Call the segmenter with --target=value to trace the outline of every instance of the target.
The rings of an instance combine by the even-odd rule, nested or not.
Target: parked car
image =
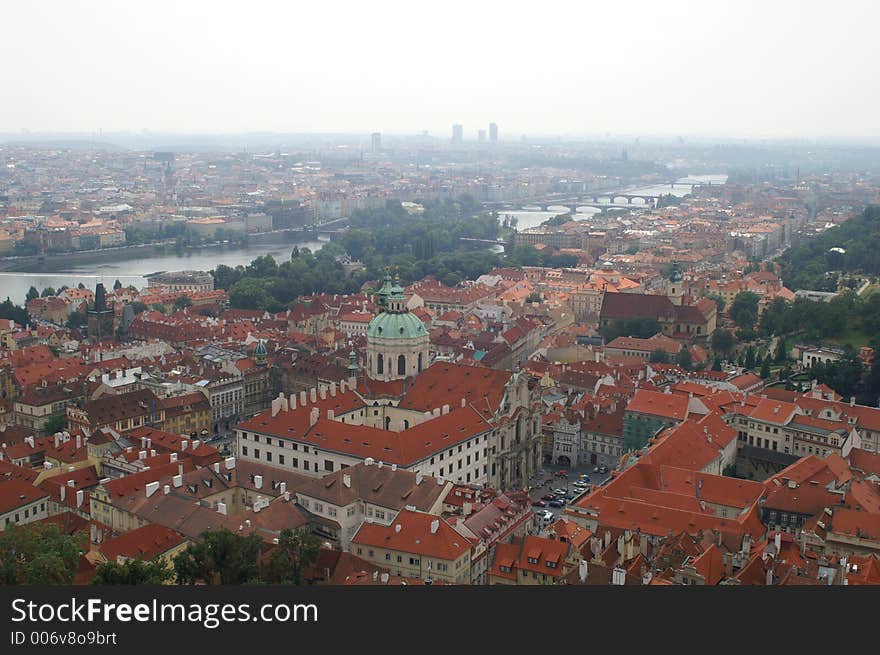
[[[576,482],[572,485],[574,489],[579,490],[584,490],[588,488],[588,484],[584,482]]]
[[[593,473],[598,473],[600,472],[600,468],[598,465],[593,468]]]
[[[545,501],[550,501],[555,499],[555,495],[551,493],[549,493],[542,496],[541,499]]]
[[[549,502],[549,506],[552,507],[556,508],[560,508],[564,507],[564,503],[565,504],[563,500],[558,500],[558,499]]]
[[[599,473],[604,474],[608,472],[608,470],[607,466],[603,465],[599,467]]]
[[[547,506],[547,502],[541,499],[537,499],[539,500],[535,500],[532,504],[534,507],[538,507],[543,508]]]
[[[589,483],[590,481],[590,477],[586,474],[582,474],[584,475],[581,475],[578,481],[582,483]]]
[[[558,489],[553,490],[553,492],[557,497],[560,496],[565,496],[567,492],[566,490],[561,488],[556,488]]]

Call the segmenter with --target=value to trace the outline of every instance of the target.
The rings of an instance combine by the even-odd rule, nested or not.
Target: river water
[[[168,253],[162,254],[140,253],[122,261],[101,261],[85,264],[76,264],[51,273],[36,273],[0,272],[0,300],[9,297],[18,304],[23,303],[29,288],[33,286],[40,290],[50,286],[56,289],[62,286],[74,287],[81,283],[92,289],[99,282],[111,287],[117,279],[125,286],[133,285],[139,289],[148,285],[144,275],[161,271],[200,270],[209,271],[221,263],[229,266],[246,265],[259,256],[271,255],[278,261],[287,260],[294,245],[317,250],[329,239],[321,238],[316,242],[253,245],[239,248],[206,248],[190,250],[180,254]],[[691,192],[691,183],[725,184],[727,175],[695,175],[678,179],[674,185],[659,185],[624,189],[619,193],[671,193],[677,196],[683,196]],[[565,206],[555,206],[543,211],[538,207],[515,211],[501,211],[498,216],[516,216],[518,230],[532,228],[557,215],[569,211]],[[593,207],[579,207],[576,220],[585,220],[601,210]],[[636,209],[643,201],[636,199],[632,205],[614,205],[623,208]]]
[[[118,261],[108,261],[71,265],[58,272],[40,273],[0,272],[0,300],[7,298],[19,304],[23,303],[31,285],[41,291],[48,286],[57,289],[62,286],[75,287],[80,283],[93,290],[97,283],[103,282],[109,289],[117,279],[125,286],[133,285],[139,289],[147,286],[146,274],[163,271],[196,270],[209,271],[221,263],[231,267],[250,264],[255,258],[264,255],[271,255],[278,261],[288,260],[294,247],[316,250],[329,240],[320,239],[316,241],[294,243],[255,245],[236,248],[205,248],[188,250],[180,254],[173,253],[157,254],[139,254],[130,259]]]

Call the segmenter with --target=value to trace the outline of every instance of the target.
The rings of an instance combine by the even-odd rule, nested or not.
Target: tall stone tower
[[[683,281],[681,271],[677,261],[673,261],[672,270],[669,281],[667,283],[667,296],[674,305],[681,306],[683,301]]]
[[[108,306],[106,298],[106,292],[103,283],[96,284],[95,299],[93,308],[87,311],[88,335],[89,342],[95,343],[115,337],[114,328],[114,310]]]

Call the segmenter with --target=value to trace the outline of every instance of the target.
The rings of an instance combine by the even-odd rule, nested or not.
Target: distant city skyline
[[[18,2],[5,8],[6,35],[0,45],[0,56],[9,63],[0,73],[5,102],[0,117],[0,133],[153,131],[184,134],[297,133],[422,133],[449,138],[451,124],[463,124],[465,142],[494,122],[500,126],[500,142],[521,137],[618,134],[782,139],[805,138],[880,138],[880,80],[871,70],[876,58],[873,32],[880,10],[874,3],[773,2],[701,3],[698,13],[690,3],[620,2],[612,6],[554,2],[536,12],[490,2],[475,4],[452,1],[441,12],[412,21],[412,7],[401,2],[345,3],[345,7],[254,2],[244,12],[237,2],[152,3],[148,10],[106,0],[49,2],[36,6]]]

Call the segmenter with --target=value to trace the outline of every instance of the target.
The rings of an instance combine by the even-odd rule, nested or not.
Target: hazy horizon
[[[880,137],[880,77],[872,72],[878,58],[872,32],[880,11],[875,4],[856,0],[840,6],[814,2],[661,3],[621,2],[611,6],[550,2],[538,11],[511,4],[448,2],[430,14],[404,2],[320,4],[157,2],[148,5],[56,0],[33,5],[15,4],[5,8],[7,29],[0,51],[9,64],[0,74],[6,100],[0,113],[0,134],[24,138],[37,134],[126,134],[181,135],[305,134],[361,135],[376,131],[399,137],[426,132],[437,139],[449,138],[453,122],[463,124],[466,141],[495,121],[502,139],[536,138],[674,138],[803,141],[874,141]]]

